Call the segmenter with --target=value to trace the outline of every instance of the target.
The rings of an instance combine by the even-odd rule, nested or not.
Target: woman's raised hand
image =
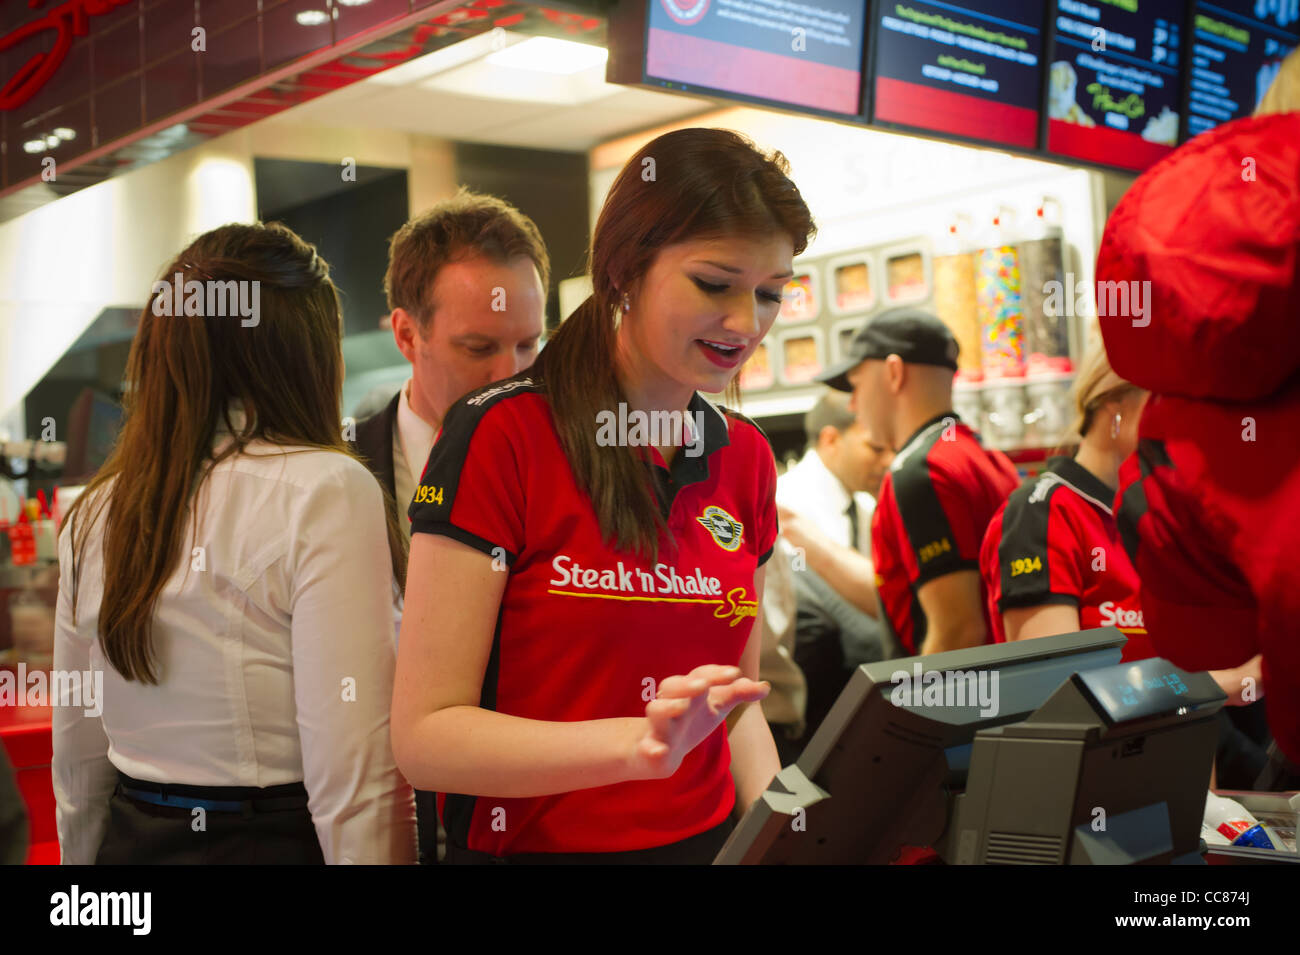
[[[669,677],[660,683],[657,697],[647,704],[643,731],[636,746],[637,778],[666,778],[676,771],[687,753],[709,736],[737,705],[762,700],[770,691],[770,684],[746,679],[737,666],[703,665],[686,674]]]

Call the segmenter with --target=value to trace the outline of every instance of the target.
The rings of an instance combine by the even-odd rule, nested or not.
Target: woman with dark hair
[[[110,457],[70,510],[62,528],[54,668],[103,676],[102,715],[68,706],[55,707],[53,769],[60,843],[65,863],[262,863],[411,862],[414,858],[413,798],[391,755],[387,707],[395,666],[394,619],[406,557],[394,510],[370,472],[346,451],[338,419],[343,372],[339,299],[323,259],[287,227],[226,225],[198,237],[166,270],[144,310],[128,361],[124,424]]]
[[[774,460],[758,427],[699,396],[726,390],[775,320],[795,256],[803,251],[815,227],[780,152],[766,156],[736,132],[687,128],[658,137],[633,155],[614,183],[596,225],[591,252],[592,294],[555,334],[532,369],[468,396],[451,408],[411,507],[412,549],[393,709],[393,740],[399,766],[416,787],[440,791],[450,862],[708,862],[726,839],[730,814],[756,800],[779,768],[774,743],[758,706],[769,687],[757,681],[761,634],[755,620],[776,532]]]

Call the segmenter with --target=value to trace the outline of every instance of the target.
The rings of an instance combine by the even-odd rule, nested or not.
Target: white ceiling
[[[716,101],[604,83],[604,63],[561,77],[498,65],[480,57],[430,73],[429,65],[436,53],[316,99],[264,121],[269,125],[278,123],[395,130],[461,141],[553,150],[584,151],[611,139],[642,129],[718,109]]]

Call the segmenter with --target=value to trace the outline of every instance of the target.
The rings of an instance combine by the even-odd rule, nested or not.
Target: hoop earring
[[[1121,415],[1117,412],[1113,418],[1111,430],[1111,437],[1116,440],[1119,437],[1121,420]]]
[[[630,311],[630,302],[628,294],[624,293],[622,297],[622,310],[625,314]]]

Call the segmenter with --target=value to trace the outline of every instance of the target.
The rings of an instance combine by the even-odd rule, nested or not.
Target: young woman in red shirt
[[[394,753],[412,784],[439,792],[450,862],[710,862],[727,837],[731,812],[756,800],[780,767],[771,735],[757,703],[769,690],[758,678],[763,567],[777,536],[773,453],[756,425],[701,398],[727,389],[774,322],[793,266],[814,228],[782,154],[765,155],[737,133],[714,129],[683,129],[656,138],[633,155],[612,186],[595,228],[590,263],[594,293],[561,326],[531,369],[465,397],[449,411],[410,510],[413,534],[392,715]]]

